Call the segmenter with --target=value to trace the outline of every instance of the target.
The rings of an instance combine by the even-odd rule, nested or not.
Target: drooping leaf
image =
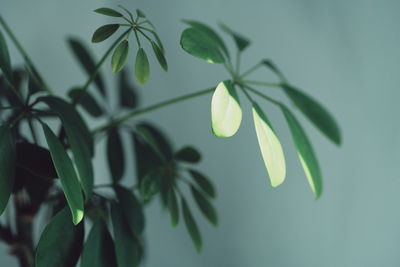
[[[108,24],[100,27],[95,31],[92,37],[92,42],[94,43],[98,43],[103,41],[107,39],[117,31],[120,26],[119,24]]]
[[[191,187],[191,191],[194,198],[200,210],[203,214],[214,226],[218,226],[218,218],[217,213],[215,209],[208,199],[192,185]]]
[[[180,43],[183,49],[184,50],[191,55],[206,61],[210,63],[224,63],[225,60],[218,43],[217,43],[211,38],[209,36],[206,32],[197,28],[192,28],[187,29],[183,31],[181,36]]]
[[[212,28],[208,26],[203,23],[197,21],[189,20],[183,20],[183,22],[189,25],[206,33],[210,39],[217,43],[220,48],[228,58],[230,57],[229,54],[228,50],[223,40]]]
[[[167,205],[171,220],[171,223],[173,227],[176,227],[178,225],[179,221],[179,208],[175,192],[171,187],[168,191],[168,201]]]
[[[195,221],[191,212],[184,198],[181,198],[181,203],[183,216],[187,230],[198,253],[200,253],[200,252],[202,248],[202,239],[196,221]]]
[[[230,35],[231,35],[234,40],[239,51],[242,51],[246,49],[250,44],[250,40],[240,34],[239,34],[232,30],[224,24],[222,23],[219,24],[219,25],[221,29]]]
[[[11,63],[10,57],[7,45],[4,37],[1,31],[0,32],[0,68],[2,71],[6,79],[12,84],[13,84],[13,79]]]
[[[259,145],[264,162],[266,168],[270,179],[271,185],[274,187],[278,186],[284,181],[286,173],[286,167],[285,160],[282,148],[279,140],[268,119],[264,113],[258,105],[254,101],[253,105],[252,110],[255,128]]]
[[[140,258],[140,249],[138,241],[132,233],[127,222],[124,217],[124,212],[122,208],[116,203],[112,203],[111,208],[111,215],[114,233],[115,243],[115,249],[118,265],[120,267],[128,267],[137,266],[139,262]]]
[[[205,193],[209,196],[213,198],[217,197],[216,196],[216,192],[214,187],[210,180],[205,176],[201,173],[193,169],[189,169],[189,172],[192,177],[196,183],[203,191]]]
[[[107,140],[107,158],[112,178],[114,183],[118,183],[121,179],[124,173],[125,167],[125,159],[124,155],[123,146],[120,134],[116,128],[112,128],[108,133]]]
[[[104,267],[117,266],[114,243],[105,223],[102,219],[98,219],[93,225],[83,249],[80,267]]]
[[[235,89],[231,81],[227,80],[219,83],[213,95],[211,105],[211,115],[212,129],[214,134],[218,137],[228,137],[232,136],[236,133],[240,126],[242,118],[242,112],[239,99]]]
[[[286,107],[282,105],[281,108],[285,117],[287,121],[294,141],[301,164],[303,168],[309,184],[316,197],[319,198],[322,192],[322,179],[320,170],[318,162],[311,145],[303,129],[300,124],[295,117]]]
[[[129,42],[126,40],[124,40],[117,46],[112,57],[112,62],[111,60],[112,67],[112,71],[115,73],[120,71],[124,66],[126,62],[128,56],[129,50]]]
[[[43,129],[47,143],[48,144],[52,159],[58,175],[60,179],[61,185],[69,206],[72,214],[73,222],[76,226],[83,218],[84,212],[84,203],[80,184],[78,178],[71,160],[64,149],[64,148],[58,139],[47,125],[43,124]]]
[[[159,46],[154,42],[151,42],[153,50],[160,65],[162,67],[164,71],[168,71],[168,67],[167,62],[164,56],[163,52]]]
[[[178,160],[190,163],[198,163],[201,159],[201,155],[198,151],[198,150],[191,146],[186,146],[184,147],[175,153],[174,157]]]
[[[80,100],[78,104],[82,106],[88,113],[94,117],[99,117],[103,115],[103,111],[102,109],[93,96],[87,91],[85,91],[79,88],[72,88],[68,93],[69,97],[73,100],[77,99],[81,99]]]
[[[68,41],[69,45],[73,52],[75,57],[79,62],[88,75],[93,75],[91,74],[95,72],[96,68],[95,60],[93,58],[89,50],[84,46],[82,42],[75,38],[68,38]],[[104,84],[103,79],[99,70],[98,69],[96,77],[94,78],[94,82],[96,85],[101,95],[105,96],[105,88]]]
[[[265,59],[261,61],[261,65],[262,64],[267,67],[273,72],[283,81],[285,81],[286,80],[283,74],[278,68],[272,61],[268,59]]]
[[[15,141],[13,136],[11,130],[8,125],[4,124],[5,125],[0,126],[0,216],[6,207],[14,185],[15,171],[16,160],[15,145]]]
[[[119,12],[113,9],[109,8],[99,8],[95,10],[94,11],[94,12],[104,15],[114,17],[122,17],[123,15]]]
[[[91,156],[94,154],[93,149],[93,138],[87,126],[80,115],[72,105],[57,97],[42,97],[37,99],[47,104],[51,110],[59,116],[66,133],[74,158],[75,163],[78,170],[79,178],[87,198],[91,195],[93,187],[93,169],[91,160]]]
[[[332,115],[320,104],[309,96],[297,89],[292,86],[288,85],[283,85],[282,87],[285,93],[307,118],[324,134],[333,142],[338,145],[342,144],[341,143],[341,135],[340,130]]]
[[[136,9],[137,16],[141,18],[145,18],[146,16],[140,9]]]
[[[135,67],[135,76],[137,80],[140,84],[144,84],[148,81],[150,74],[150,68],[148,59],[146,54],[143,48],[139,48],[139,49],[136,56]]]
[[[80,256],[83,244],[84,234],[84,224],[82,223],[76,226],[71,223],[71,216],[67,208],[64,208],[55,215],[43,231],[36,250],[35,261],[35,267],[68,267],[75,266]]]
[[[125,69],[124,69],[120,72],[119,81],[119,102],[122,107],[133,108],[137,107],[138,101],[138,96],[135,89],[128,80],[127,77],[127,73]]]

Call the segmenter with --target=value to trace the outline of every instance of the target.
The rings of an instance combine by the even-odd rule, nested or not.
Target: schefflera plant
[[[309,184],[316,198],[320,197],[323,189],[321,171],[314,150],[303,128],[293,113],[284,103],[269,96],[264,92],[259,90],[255,86],[280,88],[297,108],[302,113],[330,140],[337,145],[341,144],[341,135],[339,127],[330,113],[318,102],[296,87],[290,84],[284,75],[270,59],[262,59],[255,65],[244,72],[240,71],[240,60],[242,52],[250,46],[250,40],[221,23],[220,28],[232,38],[237,48],[236,63],[233,67],[232,58],[221,36],[212,28],[201,22],[190,20],[183,20],[189,27],[182,32],[180,43],[183,49],[191,55],[210,63],[223,65],[230,75],[230,79],[222,81],[216,86],[211,103],[211,128],[215,136],[225,138],[233,136],[239,129],[242,119],[242,109],[238,91],[242,92],[251,104],[254,124],[260,150],[272,186],[276,187],[284,182],[286,174],[286,167],[284,153],[277,134],[266,114],[252,96],[256,95],[278,107],[283,113],[289,126],[300,162],[303,168]],[[247,80],[248,75],[261,67],[265,67],[274,73],[279,79],[279,83]]]

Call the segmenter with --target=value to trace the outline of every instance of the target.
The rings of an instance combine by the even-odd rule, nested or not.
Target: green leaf
[[[28,80],[28,91],[30,94],[34,94],[38,92],[43,91],[42,85],[40,83],[34,76],[33,74],[29,73]]]
[[[189,169],[188,171],[196,183],[203,191],[205,193],[209,196],[213,198],[217,197],[216,196],[215,188],[209,179],[201,173],[193,169]]]
[[[85,243],[81,259],[80,267],[104,267],[117,266],[114,243],[105,223],[104,223],[102,219],[98,219],[93,225],[86,242]]]
[[[321,105],[316,101],[304,93],[297,89],[289,85],[281,85],[285,93],[307,118],[324,134],[333,142],[338,145],[342,144],[341,143],[341,135],[340,130],[332,115]]]
[[[65,150],[62,144],[47,125],[43,123],[43,129],[47,143],[49,147],[50,153],[59,178],[60,178],[61,185],[69,206],[72,214],[73,222],[76,226],[83,218],[84,212],[84,203],[80,184],[79,183],[78,178],[71,160]]]
[[[82,223],[76,226],[71,223],[71,216],[67,208],[64,208],[55,215],[44,230],[41,236],[36,250],[35,259],[35,267],[68,267],[75,266],[80,256],[83,244],[84,234],[84,224]]]
[[[178,160],[190,163],[198,163],[201,159],[201,155],[198,151],[198,150],[191,146],[188,146],[184,147],[175,153],[174,157]]]
[[[95,117],[99,117],[103,115],[103,111],[102,109],[95,99],[89,92],[85,90],[85,91],[79,88],[73,88],[68,92],[68,96],[73,100],[78,99],[80,99],[78,105],[81,105],[91,116]]]
[[[112,71],[115,73],[120,71],[124,66],[126,62],[128,56],[129,50],[129,42],[126,40],[124,40],[118,45],[113,54],[111,64],[112,62]]]
[[[119,81],[119,102],[122,107],[133,108],[137,107],[138,101],[138,96],[136,92],[134,87],[132,86],[131,85],[127,78],[127,74],[125,69],[124,69],[120,72]]]
[[[167,205],[171,220],[171,223],[173,227],[176,227],[178,225],[179,221],[179,208],[175,192],[171,187],[168,191],[168,196]]]
[[[261,61],[261,65],[262,64],[267,67],[278,76],[281,80],[285,81],[286,80],[283,74],[278,68],[272,61],[268,59],[265,59]]]
[[[151,171],[141,179],[140,184],[140,189],[139,187],[141,197],[144,204],[148,203],[153,197],[153,196],[159,192],[158,179],[158,177],[160,174],[157,169],[155,169]]]
[[[123,146],[120,134],[116,128],[112,128],[108,133],[107,140],[107,155],[108,163],[113,181],[114,183],[118,183],[121,179],[124,173],[125,167],[125,159],[124,155]]]
[[[164,71],[168,71],[168,67],[167,62],[161,49],[156,43],[152,41],[151,43],[152,45],[153,50],[160,65],[163,69]]]
[[[116,203],[111,203],[111,215],[114,233],[115,243],[115,248],[118,265],[120,267],[128,267],[137,266],[140,258],[139,245],[137,240],[130,230],[130,229],[124,217],[124,210]]]
[[[300,124],[295,117],[285,106],[281,105],[281,108],[285,117],[287,121],[295,144],[300,161],[306,175],[309,184],[316,197],[319,198],[322,192],[322,179],[317,159],[315,155],[312,147],[303,129]]]
[[[99,8],[95,10],[94,11],[94,12],[104,15],[114,17],[123,17],[123,15],[119,12],[113,9],[109,8]]]
[[[144,230],[145,222],[143,210],[142,205],[137,199],[133,193],[127,189],[121,186],[115,186],[114,188],[125,218],[128,224],[129,228],[135,236],[139,236]]]
[[[137,80],[140,84],[144,84],[148,81],[150,73],[150,68],[148,59],[146,54],[143,48],[139,48],[139,49],[136,56],[135,67],[135,75]]]
[[[242,118],[242,112],[239,99],[235,89],[231,81],[227,80],[219,83],[213,95],[211,105],[211,113],[212,129],[214,134],[218,137],[228,137],[232,136],[236,133],[240,126]]]
[[[11,83],[13,83],[13,79],[11,63],[10,57],[7,45],[4,37],[1,31],[0,32],[0,68],[2,71],[7,80]]]
[[[161,148],[160,148],[156,139],[148,129],[147,127],[141,125],[137,125],[135,128],[136,133],[140,135],[143,140],[147,142],[150,147],[155,151],[162,160],[163,158],[164,160],[165,156]]]
[[[100,27],[95,31],[92,37],[92,42],[94,43],[98,43],[104,41],[116,32],[120,26],[119,24],[108,24]]]
[[[0,188],[0,215],[2,214],[7,205],[8,201],[13,189],[15,176],[16,157],[15,146],[15,141],[9,126],[4,124],[5,125],[0,126]]]
[[[254,101],[252,108],[253,118],[259,145],[266,169],[270,178],[271,184],[274,187],[278,186],[284,181],[286,173],[285,157],[279,140],[268,119],[264,113],[258,105]]]
[[[69,38],[68,41],[69,45],[73,52],[75,57],[89,76],[96,72],[96,64],[89,50],[84,46],[82,42],[75,38]],[[105,88],[104,84],[103,79],[99,70],[98,70],[94,80],[94,82],[101,95],[105,96]]]
[[[37,99],[48,105],[51,110],[57,114],[60,118],[68,139],[77,169],[78,169],[79,179],[81,183],[87,199],[89,199],[93,189],[93,168],[91,158],[94,153],[93,150],[93,138],[89,130],[80,115],[72,105],[57,97],[42,97]]]
[[[208,199],[192,185],[191,186],[191,191],[194,198],[200,210],[203,214],[214,226],[218,226],[218,218],[217,213],[215,209]]]
[[[196,57],[206,61],[210,63],[224,63],[225,61],[224,57],[218,44],[212,39],[211,39],[207,33],[197,28],[191,28],[186,29],[182,32],[180,43],[182,48],[188,53]]]
[[[137,16],[141,18],[145,18],[146,16],[140,9],[136,9]]]
[[[234,40],[239,51],[242,51],[246,49],[250,44],[250,40],[246,38],[232,30],[228,27],[222,23],[219,24],[219,25],[221,29],[230,35],[231,35]]]
[[[184,198],[181,198],[182,211],[187,230],[198,253],[200,253],[202,246],[202,240],[197,224],[194,219],[192,214]]]
[[[224,53],[227,57],[228,58],[230,57],[229,54],[228,50],[223,40],[212,28],[208,26],[203,23],[197,21],[189,20],[183,20],[183,22],[194,28],[198,29],[202,31],[207,34],[207,36],[211,39],[216,43],[217,43],[219,47]]]

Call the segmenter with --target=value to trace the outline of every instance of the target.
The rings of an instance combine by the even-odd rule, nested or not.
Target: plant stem
[[[236,68],[236,73],[240,73],[240,67],[241,53],[239,50],[237,53]]]
[[[138,109],[135,110],[119,118],[115,119],[108,123],[93,130],[92,133],[94,135],[101,132],[105,131],[115,126],[123,123],[139,115],[153,111],[169,105],[170,105],[203,95],[210,93],[214,91],[215,87],[211,87],[213,88],[208,88],[197,92],[185,95],[175,98],[158,103],[144,108]]]
[[[43,86],[44,87],[42,88],[51,93],[51,90],[47,84],[39,73],[34,65],[34,64],[24,49],[17,39],[8,25],[2,17],[1,15],[0,17],[0,23],[17,49],[21,54],[27,64],[30,68],[34,74],[40,81]]]
[[[244,78],[246,76],[250,74],[256,70],[263,65],[261,63],[257,63],[257,64],[246,71],[241,75],[240,74],[240,78]]]
[[[283,104],[278,101],[266,95],[251,87],[247,85],[243,85],[245,89],[246,89],[263,98],[270,102],[279,106],[280,106]]]
[[[264,82],[256,81],[252,81],[247,80],[243,81],[243,83],[248,84],[264,86],[273,87],[281,88],[282,85],[279,83]]]

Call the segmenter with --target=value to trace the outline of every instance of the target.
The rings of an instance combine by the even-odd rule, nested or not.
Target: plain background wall
[[[159,124],[169,135],[177,148],[186,144],[195,144],[203,152],[204,159],[200,166],[213,180],[218,190],[217,206],[221,224],[215,230],[196,212],[204,242],[204,249],[201,255],[197,255],[182,223],[177,229],[171,229],[168,215],[161,210],[157,202],[146,210],[148,257],[145,267],[172,266],[290,267],[294,266],[315,267],[346,266],[351,267],[400,266],[400,218],[399,141],[398,100],[400,96],[399,1],[345,0],[273,0],[231,1],[206,0],[200,1],[177,0],[159,1],[121,1],[131,10],[139,6],[155,24],[166,47],[170,68],[169,73],[163,73],[152,58],[152,76],[150,82],[140,90],[144,105],[212,86],[229,76],[221,66],[208,64],[186,54],[179,46],[179,36],[184,27],[179,19],[186,18],[200,20],[213,25],[220,20],[253,40],[253,45],[245,52],[242,61],[244,70],[262,58],[271,58],[278,64],[292,83],[304,89],[332,111],[342,128],[344,139],[343,146],[338,148],[331,144],[310,124],[302,119],[319,158],[324,176],[324,193],[319,201],[314,200],[299,163],[286,125],[282,116],[276,108],[259,100],[268,114],[281,138],[287,159],[288,172],[286,182],[276,190],[271,188],[260,156],[248,103],[244,105],[244,119],[239,133],[233,138],[221,140],[211,136],[209,110],[211,95],[206,96],[157,111],[143,117]],[[64,1],[44,0],[32,1],[0,0],[0,12],[8,22],[50,84],[62,96],[70,86],[82,84],[85,77],[67,49],[65,37],[70,34],[79,36],[88,41],[96,28],[110,19],[93,13],[93,9],[104,6],[117,7],[115,1]],[[99,182],[108,180],[102,156],[96,158],[96,173]],[[7,255],[7,247],[0,245],[0,266],[16,266],[15,260]],[[89,45],[99,57],[107,48],[106,44]],[[274,76],[260,70],[252,79],[269,79]],[[102,73],[107,73],[111,92],[113,79],[108,62]],[[13,61],[19,63],[23,61],[12,47]],[[133,177],[133,163],[126,176],[127,182]],[[284,97],[273,89],[265,89],[276,97]],[[91,122],[92,127],[99,122]]]

